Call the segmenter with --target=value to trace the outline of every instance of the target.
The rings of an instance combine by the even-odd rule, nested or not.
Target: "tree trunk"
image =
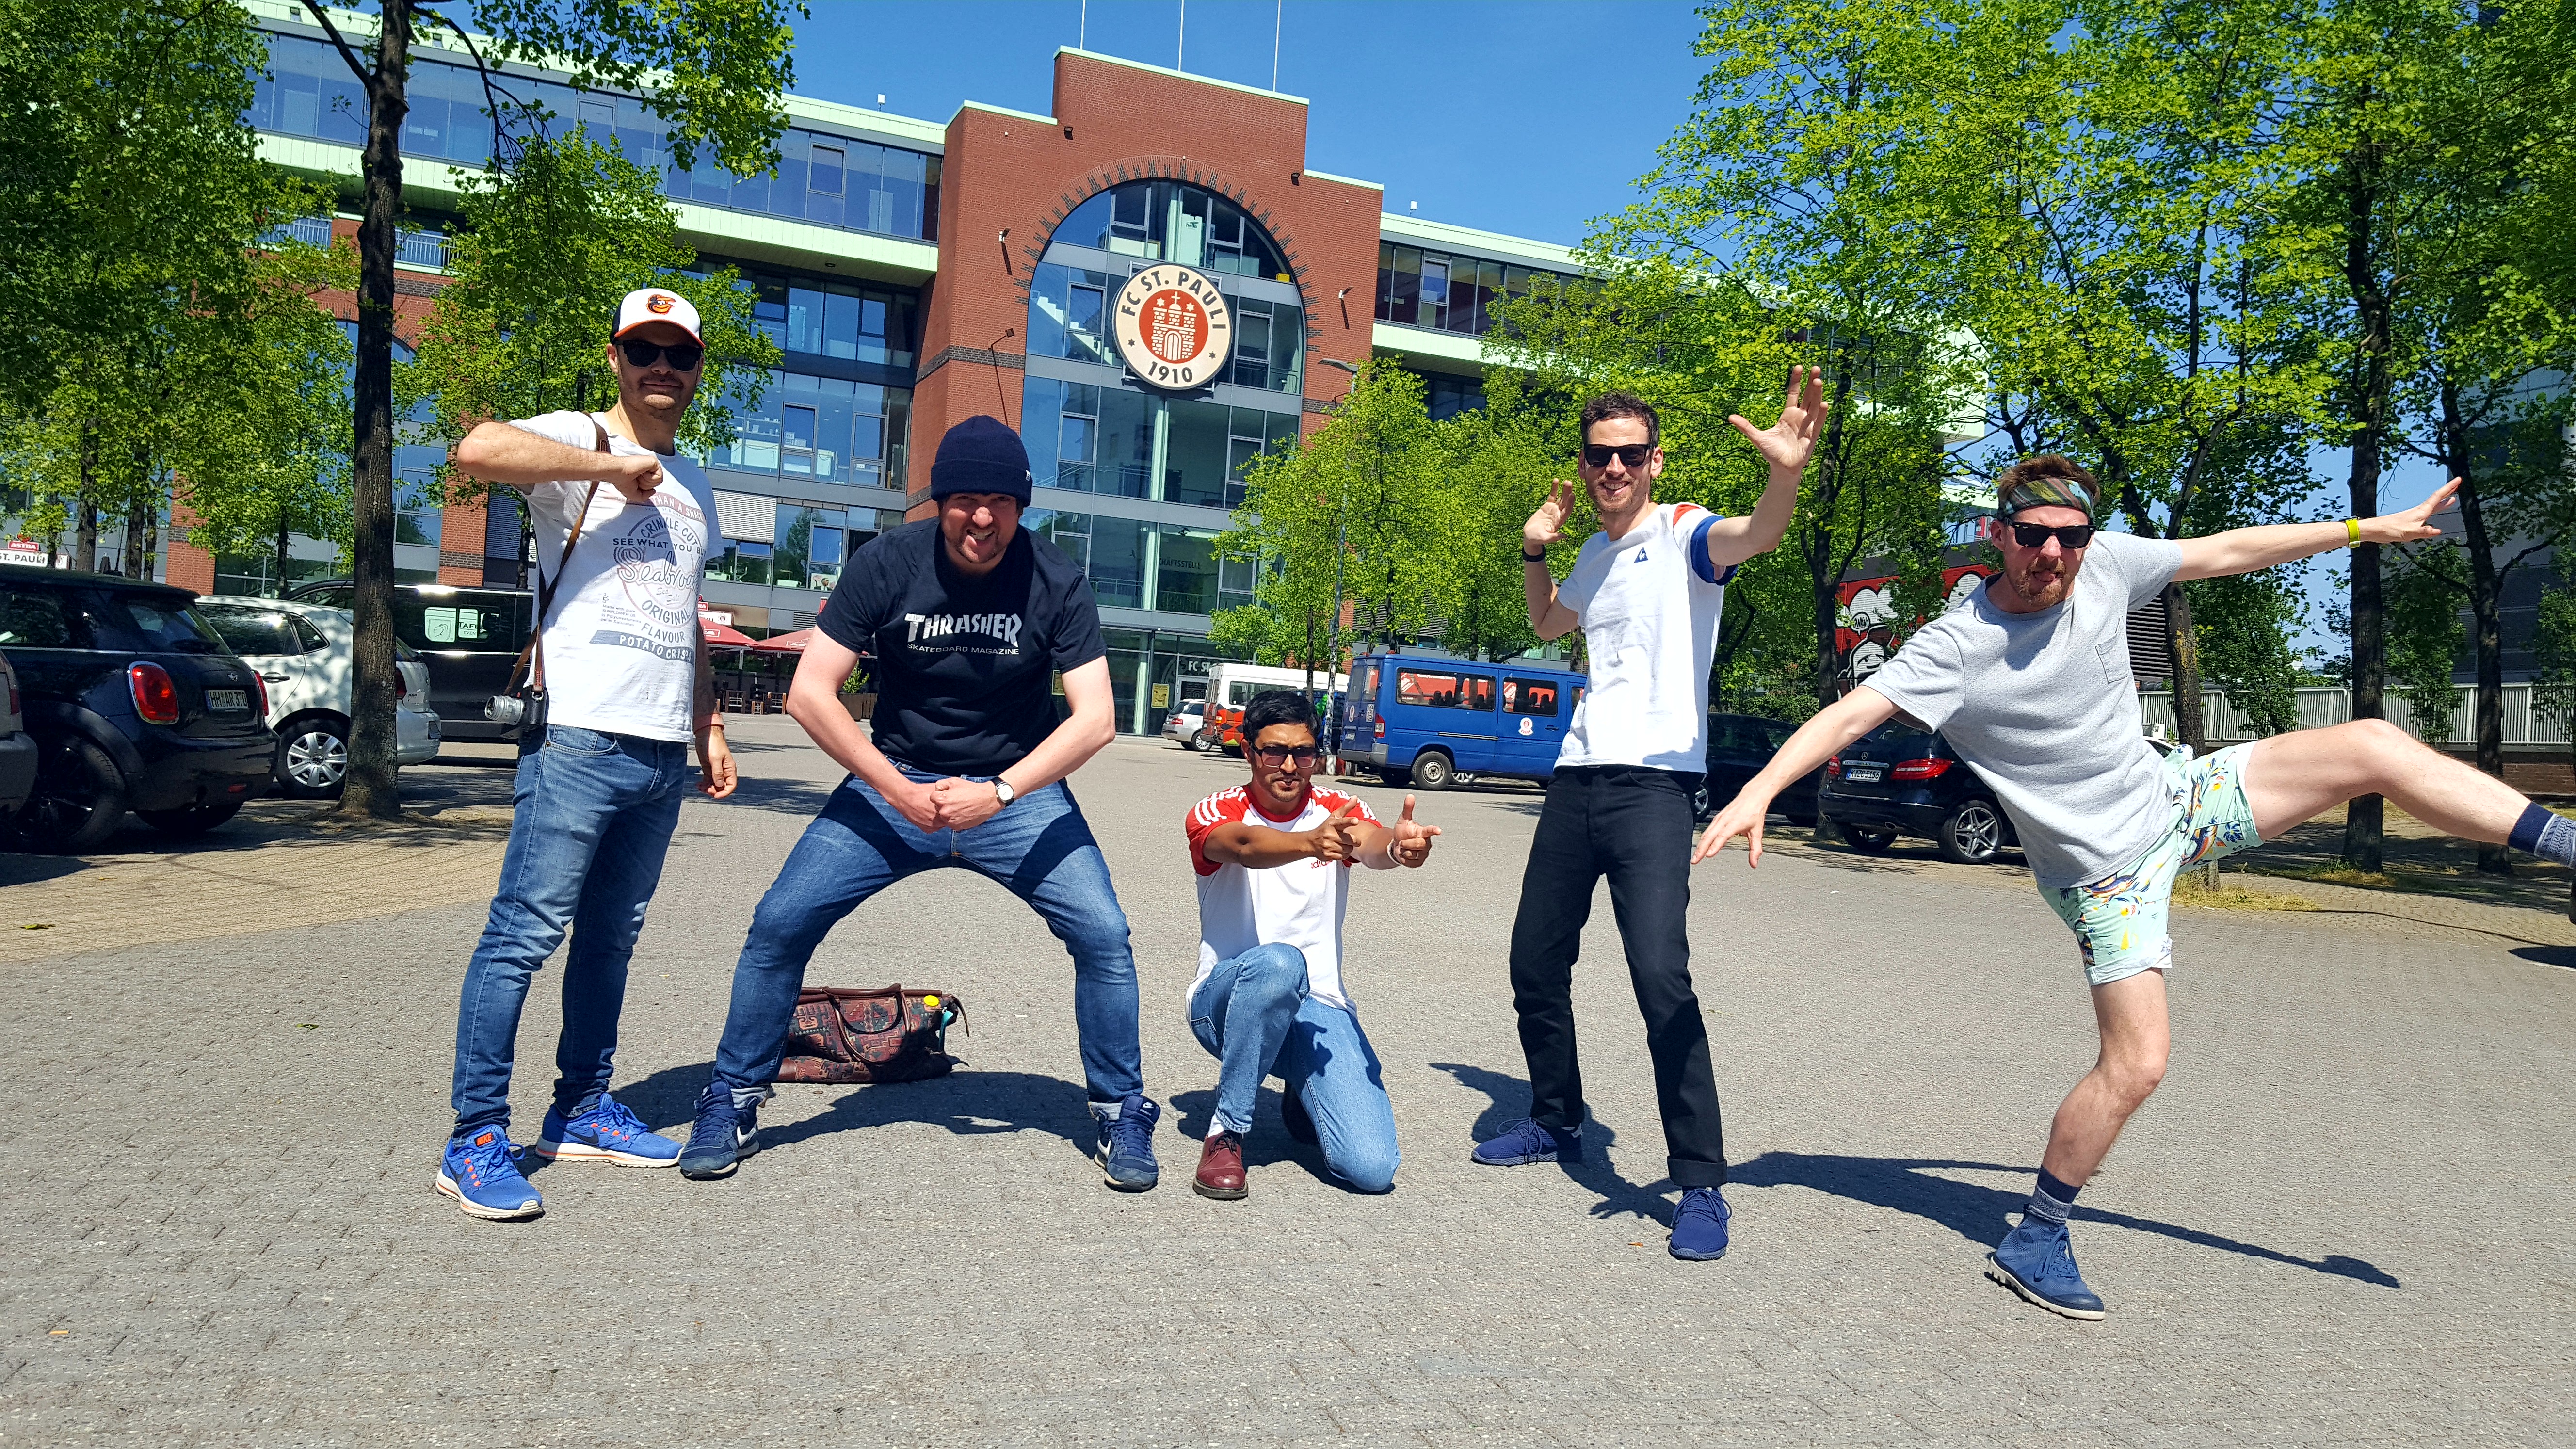
[[[98,510],[96,502],[96,439],[94,429],[85,423],[81,442],[75,522],[74,564],[80,571],[93,571],[97,568]]]
[[[356,351],[353,480],[353,539],[354,691],[349,762],[341,809],[378,818],[395,818],[401,811],[396,776],[393,538],[393,429],[390,375],[394,337],[394,268],[401,189],[400,135],[405,116],[410,8],[408,0],[383,5],[373,73],[365,79],[369,100],[368,131],[362,155],[363,195],[359,237],[358,334]]]
[[[125,524],[122,556],[125,575],[137,579],[149,579],[151,575],[151,552],[149,533],[154,511],[148,494],[129,504]]]
[[[287,588],[287,572],[290,553],[290,528],[282,518],[276,535],[272,581],[274,592],[273,596],[282,598]]]
[[[2456,386],[2446,378],[2441,388],[2443,461],[2461,484],[2458,500],[2469,562],[2469,593],[2474,622],[2473,643],[2476,677],[2475,718],[2475,760],[2477,768],[2495,778],[2502,779],[2501,583],[2469,444],[2468,427],[2460,412]],[[2503,844],[2480,842],[2477,865],[2481,874],[2513,875],[2512,850]]]
[[[2390,392],[2387,355],[2392,304],[2379,279],[2375,244],[2376,146],[2365,142],[2346,160],[2346,277],[2361,322],[2351,392],[2355,424],[2349,485],[2353,518],[2376,517],[2382,452]],[[2353,719],[2383,719],[2386,663],[2380,546],[2363,543],[2350,549],[2351,689]],[[2375,874],[2383,869],[2383,800],[2369,794],[2349,802],[2342,858],[2352,869]]]
[[[2174,656],[2174,672],[2171,682],[2178,735],[2197,758],[2206,756],[2210,751],[2205,710],[2202,702],[2203,680],[2197,657],[2196,635],[2187,594],[2179,581],[2168,583],[2163,594],[2168,610],[2168,643]]]

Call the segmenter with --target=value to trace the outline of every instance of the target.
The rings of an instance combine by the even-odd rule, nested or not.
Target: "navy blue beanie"
[[[1032,500],[1032,478],[1027,454],[1018,433],[990,416],[976,415],[950,428],[940,443],[933,465],[930,492],[934,499],[957,493],[990,493],[1010,495],[1024,508]]]

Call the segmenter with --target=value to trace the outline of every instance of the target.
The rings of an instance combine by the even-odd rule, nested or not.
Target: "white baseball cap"
[[[622,299],[616,313],[612,338],[621,338],[637,327],[650,322],[667,322],[680,327],[694,341],[704,346],[699,312],[692,303],[674,291],[656,288],[645,288],[630,292]]]

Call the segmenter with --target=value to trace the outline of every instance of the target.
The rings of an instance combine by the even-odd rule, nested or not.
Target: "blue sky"
[[[1590,221],[1635,199],[1634,181],[1655,165],[1655,149],[1685,117],[1703,66],[1691,49],[1700,27],[1695,10],[1679,0],[1428,2],[1417,0],[1188,0],[1147,0],[1089,1],[1043,0],[817,0],[799,32],[796,91],[823,99],[872,107],[942,123],[967,99],[1043,113],[1050,107],[1054,50],[1081,40],[1094,51],[1269,88],[1277,21],[1277,89],[1311,100],[1307,164],[1326,172],[1384,183],[1390,211],[1417,202],[1424,217],[1567,245],[1582,240]]]

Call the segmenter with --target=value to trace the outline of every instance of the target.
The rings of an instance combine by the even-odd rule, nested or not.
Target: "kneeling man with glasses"
[[[1341,975],[1341,933],[1352,865],[1383,869],[1424,864],[1439,830],[1414,822],[1411,795],[1394,827],[1382,826],[1358,798],[1310,782],[1318,756],[1313,707],[1297,693],[1271,690],[1248,702],[1242,724],[1251,782],[1209,796],[1191,809],[1184,823],[1197,880],[1201,925],[1200,968],[1188,1000],[1193,1033],[1220,1062],[1217,1102],[1193,1189],[1202,1196],[1229,1201],[1248,1196],[1241,1148],[1261,1081],[1274,1073],[1284,1080],[1283,1113],[1292,1138],[1320,1145],[1332,1173],[1355,1189],[1376,1194],[1390,1190],[1399,1160],[1391,1104]]]

